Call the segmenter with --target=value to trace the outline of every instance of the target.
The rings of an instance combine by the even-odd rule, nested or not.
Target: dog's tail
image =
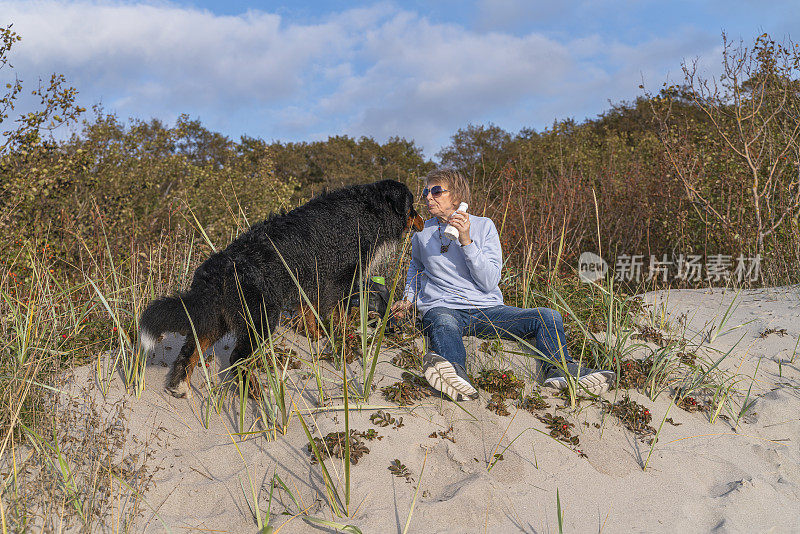
[[[175,332],[184,335],[190,335],[193,326],[198,335],[202,334],[208,329],[201,304],[202,298],[190,291],[170,297],[160,297],[151,302],[140,316],[139,325],[139,338],[143,351],[147,354],[152,352],[158,339],[166,332]]]

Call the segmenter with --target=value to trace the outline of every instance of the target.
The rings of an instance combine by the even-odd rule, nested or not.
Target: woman
[[[455,400],[477,397],[477,391],[469,381],[466,372],[466,351],[462,339],[464,335],[528,340],[541,354],[544,365],[545,386],[561,390],[568,385],[561,364],[563,356],[567,371],[590,393],[601,393],[615,377],[614,372],[582,368],[568,356],[562,318],[557,311],[547,308],[524,309],[504,305],[502,295],[498,285],[501,277],[502,253],[498,232],[491,219],[455,210],[460,203],[470,201],[469,185],[461,174],[451,169],[441,169],[427,175],[423,196],[432,217],[412,239],[412,253],[403,300],[393,303],[392,312],[401,317],[414,305],[422,315],[423,329],[430,342],[430,350],[423,359],[424,376],[433,387]],[[458,230],[458,241],[451,241],[444,232],[448,223]]]

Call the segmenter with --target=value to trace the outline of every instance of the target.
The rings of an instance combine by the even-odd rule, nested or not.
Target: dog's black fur
[[[140,318],[140,337],[145,352],[150,351],[158,338],[166,332],[177,332],[188,336],[168,376],[166,387],[174,396],[183,397],[188,393],[192,371],[199,358],[194,331],[200,343],[199,351],[204,351],[230,330],[237,339],[231,357],[231,365],[252,354],[254,337],[247,323],[255,325],[262,337],[276,330],[281,310],[303,304],[297,287],[276,251],[281,255],[323,317],[327,316],[348,293],[361,265],[364,270],[380,248],[397,244],[406,229],[422,229],[422,220],[413,208],[413,196],[404,184],[390,179],[371,184],[350,186],[317,196],[307,203],[287,213],[278,214],[254,225],[225,249],[212,255],[196,269],[189,290],[170,297],[161,297],[150,303]]]

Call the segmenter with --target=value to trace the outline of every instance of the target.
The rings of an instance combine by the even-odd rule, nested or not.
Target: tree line
[[[761,255],[765,283],[798,281],[800,189],[800,97],[798,48],[763,35],[750,44],[732,43],[723,35],[723,78],[714,81],[702,78],[693,64],[684,64],[681,84],[644,92],[634,101],[617,103],[597,117],[581,121],[563,119],[540,131],[526,128],[514,134],[494,125],[466,125],[430,160],[413,141],[397,137],[381,142],[368,137],[333,136],[324,141],[291,143],[269,142],[246,135],[235,141],[182,114],[173,125],[156,119],[124,121],[98,107],[89,113],[75,105],[76,90],[57,74],[39,88],[40,109],[18,118],[12,110],[24,87],[18,79],[0,94],[0,249],[5,267],[25,263],[19,244],[24,241],[36,249],[48,244],[66,272],[93,252],[90,243],[108,243],[109,248],[129,251],[132,243],[145,246],[180,228],[203,233],[210,243],[224,245],[237,231],[273,212],[289,209],[326,188],[387,178],[403,181],[418,193],[420,177],[439,165],[456,167],[469,177],[473,190],[472,212],[492,216],[500,229],[505,253],[512,264],[551,266],[560,248],[563,266],[573,266],[582,251],[594,251],[609,259],[634,254],[656,258],[690,254]],[[0,73],[12,78],[11,51],[19,37],[10,26],[0,29]],[[54,141],[49,132],[70,123],[80,123],[79,131],[66,140]]]

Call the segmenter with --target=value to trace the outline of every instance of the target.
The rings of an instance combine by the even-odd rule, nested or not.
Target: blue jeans
[[[516,336],[527,341],[539,351],[543,357],[551,362],[561,362],[561,349],[567,362],[572,361],[568,354],[562,316],[557,311],[544,307],[529,309],[500,305],[494,307],[473,309],[452,309],[444,307],[435,307],[428,310],[422,318],[423,330],[430,342],[430,349],[451,362],[461,364],[466,370],[466,350],[461,336],[471,335],[483,338],[500,338],[514,340]]]

